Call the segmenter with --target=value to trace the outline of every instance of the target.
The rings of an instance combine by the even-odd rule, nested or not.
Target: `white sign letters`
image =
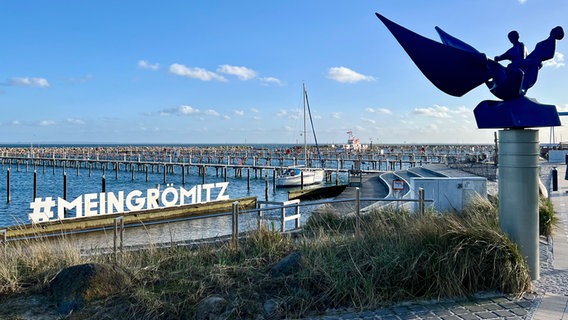
[[[100,193],[93,193],[81,195],[70,202],[59,197],[55,202],[52,197],[40,198],[36,198],[30,205],[32,212],[28,216],[32,223],[85,217],[89,217],[101,215],[175,206],[180,205],[210,202],[212,190],[219,189],[216,198],[212,201],[228,200],[230,196],[225,194],[228,185],[228,181],[208,184],[196,185],[188,190],[182,187],[176,188],[172,186],[165,188],[161,193],[159,189],[148,189],[145,194],[139,190],[135,190],[125,195],[124,191],[120,191],[116,194],[112,192]],[[65,217],[65,211],[75,209],[75,216],[71,217]]]

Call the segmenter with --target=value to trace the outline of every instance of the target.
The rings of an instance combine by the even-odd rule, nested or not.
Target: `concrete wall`
[[[433,203],[427,203],[426,206],[440,212],[446,212],[455,211],[460,212],[478,195],[487,198],[487,179],[482,177],[438,178],[440,177],[413,177],[411,180],[411,189],[412,199],[418,199],[418,189],[423,187],[426,200],[433,200]],[[416,202],[414,210],[418,210],[418,205]]]

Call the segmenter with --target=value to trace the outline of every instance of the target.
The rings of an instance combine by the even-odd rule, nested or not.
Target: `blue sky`
[[[302,142],[302,82],[306,84],[319,143],[346,143],[348,129],[366,143],[492,143],[494,130],[481,130],[476,128],[473,110],[481,100],[495,99],[483,85],[459,98],[446,95],[434,87],[419,71],[374,13],[378,12],[403,26],[432,39],[439,39],[433,27],[438,26],[493,58],[510,47],[507,37],[508,31],[517,30],[528,49],[547,37],[550,29],[568,21],[568,0],[374,1],[299,0],[277,1],[106,1],[42,1],[0,1],[0,143],[280,143]],[[555,104],[559,111],[568,111],[567,74],[564,58],[568,45],[566,39],[557,43],[557,55],[540,71],[538,83],[527,94],[542,103]],[[568,140],[568,129],[564,126],[555,129],[556,140]],[[542,142],[549,142],[549,127],[540,130]]]

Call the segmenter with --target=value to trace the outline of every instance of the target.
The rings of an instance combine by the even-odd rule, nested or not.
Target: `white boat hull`
[[[293,171],[288,170],[283,174],[277,177],[275,182],[277,187],[289,187],[296,186],[307,185],[317,184],[323,182],[324,174],[324,170],[320,169],[295,169],[296,174],[289,174]]]

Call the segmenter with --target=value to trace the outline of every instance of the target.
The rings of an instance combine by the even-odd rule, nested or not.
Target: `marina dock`
[[[138,146],[130,147],[54,147],[0,148],[0,164],[3,169],[7,166],[16,170],[41,170],[45,172],[57,168],[65,168],[70,172],[75,169],[101,170],[109,176],[114,172],[117,176],[119,171],[131,172],[133,178],[141,174],[147,177],[148,173],[164,173],[164,184],[167,174],[181,174],[183,184],[185,175],[194,174],[204,176],[214,171],[216,176],[226,176],[230,174],[243,178],[243,174],[252,175],[256,178],[265,176],[276,171],[289,166],[323,167],[326,171],[326,178],[328,182],[332,179],[331,174],[353,170],[374,171],[393,171],[408,167],[418,167],[429,164],[460,162],[466,159],[477,161],[491,157],[492,146],[457,146],[377,146],[361,150],[345,150],[340,148],[322,147],[319,158],[314,147],[310,148],[305,161],[301,150],[295,147],[267,148],[235,147],[171,147],[167,148]]]

